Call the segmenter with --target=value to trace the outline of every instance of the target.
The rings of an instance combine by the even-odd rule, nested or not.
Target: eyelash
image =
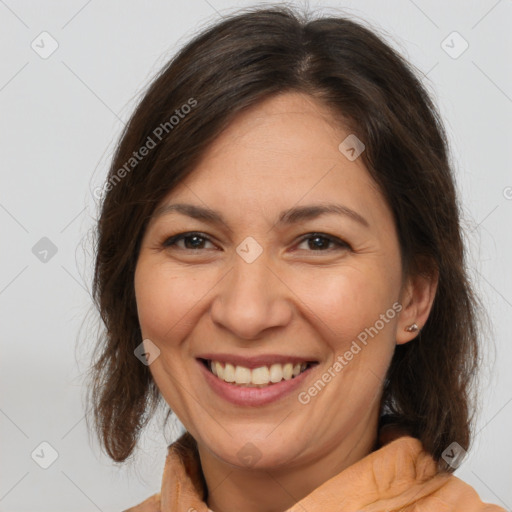
[[[338,246],[337,250],[352,250],[352,247],[346,242],[336,237],[322,233],[316,232],[309,233],[301,238],[298,243],[300,244],[303,242],[311,239],[320,238],[324,239]],[[177,242],[188,238],[197,237],[202,239],[208,242],[213,243],[207,236],[199,232],[187,232],[174,235],[165,239],[162,245],[165,248],[169,248],[176,247]],[[317,250],[311,250],[307,252],[330,252],[334,249],[319,249]],[[178,248],[181,250],[197,252],[203,249],[196,249]]]

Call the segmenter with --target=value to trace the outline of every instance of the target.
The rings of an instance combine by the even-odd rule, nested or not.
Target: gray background
[[[115,142],[140,93],[168,58],[203,26],[236,9],[253,3],[224,0],[192,0],[171,2],[113,1],[0,1],[0,108],[1,187],[0,194],[1,255],[0,276],[1,352],[0,426],[1,430],[0,511],[118,511],[134,505],[159,490],[167,444],[178,431],[162,433],[157,421],[152,422],[137,450],[133,465],[117,466],[101,453],[96,439],[88,437],[84,415],[82,379],[96,331],[89,293],[92,264],[90,234],[98,208],[92,191],[102,184]],[[366,1],[321,2],[328,14],[345,14],[367,20],[421,71],[440,108],[449,133],[464,210],[472,277],[489,311],[493,332],[483,349],[486,357],[478,431],[472,452],[456,474],[475,487],[484,500],[512,508],[512,393],[510,321],[512,314],[512,276],[508,265],[512,258],[512,174],[510,170],[512,95],[511,49],[512,1],[456,1],[396,0],[388,2]],[[30,457],[34,450],[49,463],[52,450],[41,443],[48,442],[59,455],[48,469],[43,469]],[[52,38],[59,44],[55,52],[43,59],[40,53],[51,50]],[[459,56],[465,42],[451,33],[457,31],[470,46]]]

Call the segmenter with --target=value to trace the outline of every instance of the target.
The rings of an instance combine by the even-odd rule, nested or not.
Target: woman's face
[[[139,319],[147,351],[161,351],[148,368],[164,398],[199,444],[227,463],[258,468],[279,467],[300,464],[327,453],[346,439],[375,438],[383,380],[397,342],[408,341],[398,332],[403,290],[399,246],[392,214],[357,153],[338,146],[351,134],[336,124],[323,105],[300,93],[287,93],[267,100],[240,115],[212,145],[193,173],[164,199],[145,231],[135,275],[135,288]],[[337,205],[338,212],[315,214],[314,206]],[[171,236],[195,232],[172,243]],[[189,205],[188,209],[171,209],[176,204]],[[216,371],[216,376],[207,367],[211,360]],[[195,215],[208,209],[208,215]]]

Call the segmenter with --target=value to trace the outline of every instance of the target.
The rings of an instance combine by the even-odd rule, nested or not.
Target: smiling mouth
[[[243,366],[206,359],[200,359],[204,366],[219,379],[234,386],[241,387],[252,387],[261,388],[271,386],[280,382],[294,379],[295,378],[319,363],[315,361],[305,361],[301,363],[292,363],[264,365],[256,368],[251,369]]]

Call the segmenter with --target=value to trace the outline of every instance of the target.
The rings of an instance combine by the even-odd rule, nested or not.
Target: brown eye
[[[190,233],[181,233],[168,238],[162,244],[165,248],[174,247],[185,250],[197,250],[204,249],[204,244],[209,242],[211,243],[209,239],[201,233],[192,232]],[[178,243],[183,240],[184,242],[184,246],[178,246]]]
[[[345,242],[335,237],[321,233],[312,233],[302,238],[300,243],[308,242],[308,250],[312,251],[323,252],[327,252],[332,250],[347,249],[351,249],[351,247]],[[336,245],[332,248],[332,244]]]

